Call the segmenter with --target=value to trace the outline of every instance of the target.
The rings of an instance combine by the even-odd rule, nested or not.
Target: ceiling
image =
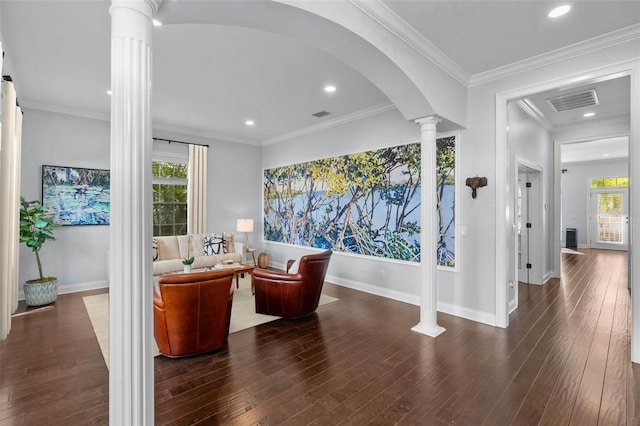
[[[292,39],[259,30],[217,25],[167,25],[154,28],[154,77],[153,108],[155,128],[254,144],[270,143],[329,121],[391,108],[387,97],[361,75],[342,62],[319,50]],[[640,1],[573,1],[573,11],[553,22],[546,15],[556,2],[536,1],[387,1],[374,3],[385,13],[400,19],[400,31],[409,31],[447,57],[469,77],[492,72],[523,60],[640,23]],[[21,105],[25,106],[109,119],[110,32],[109,1],[27,1],[3,0],[0,4],[0,16],[5,56],[3,74],[13,75]],[[624,102],[614,96],[621,89],[610,87],[616,108],[625,109]],[[325,84],[334,84],[338,90],[330,95],[322,91]],[[572,119],[565,116],[553,125],[569,125]],[[312,114],[324,110],[331,113],[318,119]],[[252,128],[244,124],[248,118],[256,122]]]
[[[561,164],[603,160],[610,160],[624,158],[628,157],[628,137],[621,137],[601,139],[586,142],[563,144],[561,146]]]

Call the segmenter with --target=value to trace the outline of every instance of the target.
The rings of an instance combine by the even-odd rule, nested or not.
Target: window
[[[153,236],[184,235],[187,233],[187,179],[188,165],[186,160],[180,160],[176,159],[171,161],[153,161],[152,165],[153,183]]]
[[[614,177],[610,178],[591,178],[591,188],[600,188],[623,187],[628,187],[628,177]]]

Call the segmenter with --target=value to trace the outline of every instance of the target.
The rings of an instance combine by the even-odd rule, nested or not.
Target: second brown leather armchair
[[[179,357],[199,354],[219,348],[227,342],[228,337],[234,288],[233,285],[234,269],[223,269],[214,271],[179,274],[167,274],[159,277],[159,285],[154,292],[154,318],[155,338],[159,349],[162,354],[169,357]]]
[[[318,254],[304,256],[300,259],[298,272],[294,274],[257,268],[253,270],[252,277],[255,293],[255,300],[256,312],[264,314],[292,318],[304,317],[312,313],[317,309],[332,251],[329,250]],[[287,268],[288,271],[294,261],[289,261]]]

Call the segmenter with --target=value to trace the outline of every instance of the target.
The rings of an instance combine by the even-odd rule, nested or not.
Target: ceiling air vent
[[[318,118],[326,116],[330,114],[329,112],[322,110],[324,111],[320,111],[313,114],[311,115]]]
[[[558,112],[566,111],[584,107],[599,105],[597,95],[594,89],[590,89],[588,90],[547,99],[547,102]]]

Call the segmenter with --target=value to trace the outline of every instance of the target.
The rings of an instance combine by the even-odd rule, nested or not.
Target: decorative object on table
[[[248,233],[253,232],[254,223],[252,219],[237,219],[237,232],[245,232],[245,241],[246,245],[245,249],[246,253],[250,253],[253,259],[253,265],[257,265],[255,257],[255,249],[250,248],[249,243],[248,237]]]
[[[188,237],[188,244],[187,257],[183,259],[182,260],[183,268],[183,272],[187,273],[191,272],[192,266],[195,260],[195,256],[190,256],[191,238],[190,234]]]
[[[49,216],[53,219],[54,223],[62,225],[108,225],[110,214],[110,171],[108,170],[42,165],[42,205]]]
[[[285,272],[255,268],[252,273],[255,296],[256,313],[280,316],[286,318],[299,318],[312,314],[318,306],[324,281],[332,253],[333,251],[329,250],[316,254],[300,257],[298,270],[294,275],[289,269],[294,262],[288,262],[288,272]]]
[[[478,192],[476,192],[478,188],[487,186],[488,181],[486,177],[481,177],[475,176],[477,177],[467,178],[466,181],[466,186],[470,187],[472,190],[472,198],[476,199],[477,193]]]
[[[190,258],[186,258],[182,260],[183,266],[183,270],[186,274],[187,273],[191,272],[193,261],[194,263],[195,257],[191,256]]]
[[[258,259],[258,267],[263,268],[268,268],[270,264],[270,256],[267,252],[263,252],[259,254]]]
[[[26,202],[21,196],[20,207],[20,232],[19,234],[20,242],[24,243],[35,253],[39,275],[39,279],[29,280],[24,284],[25,303],[29,306],[42,306],[53,302],[57,299],[58,281],[57,277],[44,277],[42,270],[42,266],[39,253],[44,243],[48,240],[55,240],[52,230],[59,226],[53,222],[51,218],[47,217],[44,207],[37,201]]]

